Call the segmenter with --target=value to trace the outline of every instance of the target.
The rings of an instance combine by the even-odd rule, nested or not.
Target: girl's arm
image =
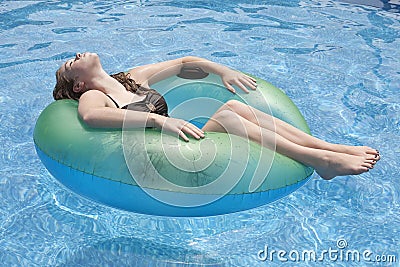
[[[252,78],[244,74],[217,63],[202,58],[190,56],[142,66],[133,69],[129,71],[133,79],[144,86],[148,86],[168,77],[178,74],[183,66],[194,67],[200,67],[203,71],[220,75],[223,83],[231,92],[235,92],[233,85],[237,86],[247,93],[249,88],[255,90],[257,86],[256,81]]]
[[[145,127],[151,127],[155,126],[154,118],[148,118],[147,113],[131,111],[132,115],[125,118],[125,110],[112,107],[109,105],[108,100],[104,93],[96,90],[89,90],[82,95],[79,100],[78,112],[83,121],[90,127],[99,128],[122,128],[124,123],[126,127],[136,128]]]
[[[181,119],[169,118],[157,114],[137,111],[119,109],[108,105],[108,99],[102,92],[95,90],[89,90],[82,95],[79,101],[78,112],[83,121],[89,126],[95,128],[120,128],[124,127],[129,128],[137,128],[154,127],[171,134],[174,134],[181,137],[184,141],[189,141],[187,135],[199,139],[204,137],[204,132],[195,126]]]

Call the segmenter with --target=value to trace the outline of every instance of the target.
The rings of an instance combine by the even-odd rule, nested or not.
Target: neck
[[[87,88],[91,89],[92,90],[98,90],[106,94],[112,94],[119,93],[122,91],[126,91],[125,87],[120,83],[109,75],[103,70],[101,70],[91,81],[87,82]]]

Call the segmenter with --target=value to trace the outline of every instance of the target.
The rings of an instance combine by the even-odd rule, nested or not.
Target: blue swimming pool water
[[[399,266],[400,258],[399,180],[400,134],[400,19],[397,7],[382,9],[334,1],[258,1],[254,0],[216,1],[153,0],[145,1],[85,1],[0,1],[0,194],[0,265],[7,266],[281,266],[284,259],[288,260],[284,266]],[[328,182],[316,176],[302,188],[284,199],[256,209],[228,215],[204,218],[173,218],[155,217],[125,212],[96,204],[65,189],[46,170],[36,155],[32,139],[33,128],[38,115],[52,100],[51,94],[54,83],[54,72],[63,61],[78,51],[98,51],[106,71],[114,72],[138,65],[189,55],[201,56],[261,77],[283,89],[295,102],[306,118],[314,135],[332,142],[376,147],[381,151],[382,159],[373,171],[357,176],[341,177]],[[390,255],[396,256],[396,263],[368,263],[361,257],[360,262],[346,260],[345,253],[354,250],[364,253],[367,249],[367,257],[383,256],[387,262]],[[330,251],[322,261],[291,261],[304,250],[313,250],[320,256],[324,250]],[[266,246],[270,250],[284,250],[287,254],[262,260]]]

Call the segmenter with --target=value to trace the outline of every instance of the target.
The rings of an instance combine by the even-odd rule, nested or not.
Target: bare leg
[[[366,146],[349,146],[330,143],[312,136],[281,120],[243,103],[235,100],[230,100],[221,107],[216,113],[226,110],[230,110],[247,120],[263,128],[273,131],[292,142],[305,147],[320,149],[360,156],[367,155],[374,155],[376,160],[380,159],[378,151]]]
[[[357,156],[353,155],[308,147],[297,144],[270,130],[262,127],[244,118],[232,111],[228,110],[223,110],[218,112],[207,122],[203,128],[204,131],[225,132],[247,138],[260,144],[270,149],[274,149],[276,143],[276,151],[306,165],[313,167],[322,178],[327,179],[331,179],[337,176],[344,175],[360,174],[373,168],[374,156],[370,155]]]

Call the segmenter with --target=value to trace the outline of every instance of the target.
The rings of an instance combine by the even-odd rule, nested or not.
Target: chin
[[[98,58],[99,57],[97,53],[88,52],[84,52],[86,53],[83,53],[84,57],[97,57]]]
[[[100,60],[99,56],[95,53],[85,53],[84,55],[84,59],[85,57],[87,61],[92,62],[92,64],[96,65],[100,65]]]

